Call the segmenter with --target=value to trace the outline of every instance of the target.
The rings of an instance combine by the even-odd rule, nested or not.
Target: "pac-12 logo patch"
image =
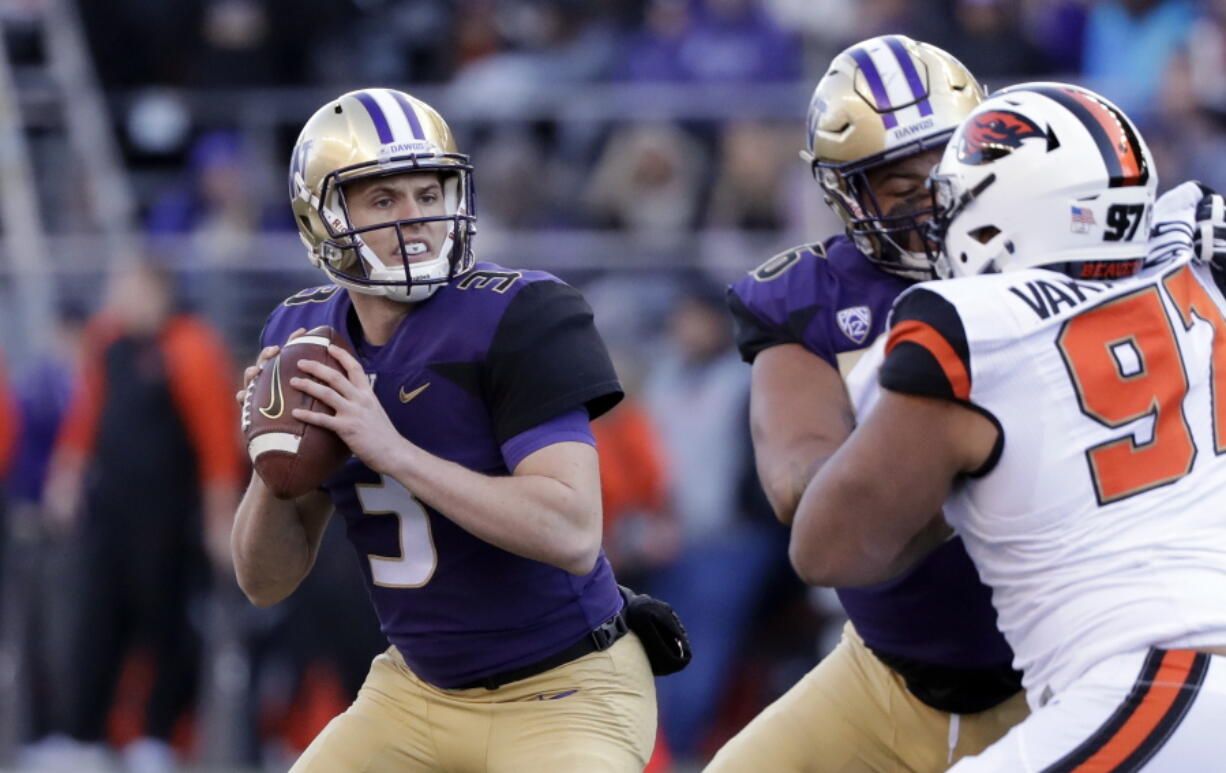
[[[857,344],[864,344],[871,330],[872,317],[871,310],[866,306],[862,305],[839,310],[836,315],[836,321],[839,327],[846,336]]]

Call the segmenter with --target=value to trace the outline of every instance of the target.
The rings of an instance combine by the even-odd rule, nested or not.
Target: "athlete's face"
[[[940,160],[944,148],[934,148],[916,155],[905,158],[869,171],[866,178],[883,216],[890,217],[902,216],[931,208],[931,196],[925,185],[928,175]],[[917,231],[899,235],[899,246],[913,252],[923,251],[922,237]],[[916,219],[922,224],[930,218],[926,212]]]
[[[346,186],[345,193],[350,220],[353,227],[360,228],[386,222],[446,214],[441,177],[436,173],[419,172],[358,180]],[[420,262],[437,256],[451,226],[450,220],[401,225],[408,262]],[[362,241],[388,266],[402,266],[401,246],[393,228],[380,228],[361,234]]]

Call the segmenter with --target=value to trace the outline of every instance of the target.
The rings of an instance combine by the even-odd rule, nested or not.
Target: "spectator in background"
[[[1189,0],[1106,0],[1092,5],[1087,19],[1083,74],[1093,87],[1115,102],[1119,108],[1143,126],[1154,118],[1156,99],[1163,74],[1180,48],[1186,44],[1196,15],[1195,5]]]
[[[657,573],[651,593],[669,600],[685,621],[695,651],[701,653],[686,670],[659,682],[661,725],[673,753],[680,761],[699,759],[737,654],[775,568],[788,569],[776,559],[786,542],[786,535],[769,516],[752,513],[747,506],[746,483],[753,478],[752,460],[746,435],[749,377],[732,346],[731,328],[720,289],[704,279],[696,279],[684,289],[668,320],[666,345],[645,380],[644,399],[662,440],[670,473],[669,497],[682,535],[677,559]]]
[[[8,470],[16,451],[18,434],[20,425],[20,418],[15,398],[9,383],[7,373],[4,366],[3,350],[0,350],[0,481],[7,477]]]
[[[718,173],[707,218],[708,224],[716,227],[752,230],[777,230],[784,227],[787,214],[784,198],[787,188],[779,183],[788,176],[794,166],[790,161],[795,157],[784,151],[797,143],[786,140],[783,131],[769,125],[748,121],[738,121],[725,127],[721,139]]]
[[[201,134],[192,145],[184,178],[152,204],[146,224],[154,248],[165,254],[176,256],[192,275],[189,297],[183,299],[202,311],[211,320],[244,320],[248,300],[236,291],[232,276],[221,270],[229,267],[258,265],[264,247],[260,237],[270,231],[294,227],[283,207],[278,207],[264,185],[271,178],[248,139],[236,131],[220,130]]]
[[[1048,71],[1044,53],[1031,43],[1027,36],[1028,31],[1023,24],[1018,0],[954,0],[954,25],[946,28],[946,35],[932,41],[951,51],[969,69],[989,84],[989,88],[1007,85],[1002,79],[1013,81],[1024,80]]]
[[[1038,3],[1028,3],[1025,14],[1027,26],[1031,31],[1030,38],[1040,49],[1051,71],[1058,73],[1075,73],[1081,70],[1084,57],[1085,31],[1090,2],[1086,0],[1043,0]]]
[[[1219,122],[1226,117],[1226,80],[1221,76],[1226,70],[1226,0],[1206,0],[1199,16],[1193,24],[1186,49],[1177,58],[1177,62],[1184,64],[1186,69],[1178,80],[1168,77],[1167,83],[1173,85],[1181,84],[1190,91],[1190,98],[1196,106],[1212,114]]]
[[[104,725],[122,663],[131,645],[143,645],[155,671],[141,739],[124,749],[131,769],[138,771],[173,770],[174,756],[169,744],[172,729],[191,701],[198,671],[197,648],[188,618],[189,603],[203,578],[202,546],[219,569],[228,566],[230,519],[237,501],[240,467],[233,369],[216,333],[202,320],[176,312],[171,276],[152,263],[135,263],[115,274],[109,286],[106,306],[89,325],[80,387],[74,395],[51,462],[45,506],[54,524],[77,531],[81,553],[78,568],[79,592],[72,660],[76,703],[70,708],[69,733],[81,746],[82,765],[99,765],[104,756]]]
[[[6,493],[4,484],[7,477],[10,465],[15,455],[20,427],[20,417],[16,401],[10,386],[4,364],[4,354],[0,349],[0,580],[3,580],[6,567],[3,561],[7,540],[8,524]],[[1,605],[0,612],[4,612]]]
[[[667,473],[664,448],[651,416],[642,401],[642,364],[635,360],[630,350],[611,347],[611,356],[627,394],[619,408],[592,425],[599,453],[605,551],[622,585],[644,587],[660,567],[672,561],[679,550],[679,537],[675,516],[667,504]]]
[[[756,0],[651,0],[647,11],[645,28],[630,34],[625,43],[624,52],[612,73],[616,79],[645,82],[727,83],[784,82],[800,76],[802,51],[799,36],[783,30]]]
[[[254,236],[262,230],[293,227],[279,208],[274,208],[258,183],[261,177],[258,173],[259,161],[239,132],[221,130],[205,133],[195,140],[189,154],[186,178],[176,187],[166,192],[152,205],[146,224],[151,235],[192,234],[195,263],[229,263],[239,260],[253,248]]]
[[[27,704],[18,741],[38,744],[25,747],[25,752],[35,752],[63,723],[63,712],[70,696],[71,686],[61,677],[65,664],[71,663],[65,622],[70,610],[68,595],[61,592],[68,562],[62,541],[51,540],[42,515],[42,497],[51,453],[76,382],[85,311],[77,305],[67,304],[61,307],[48,348],[23,370],[15,385],[21,435],[11,467],[8,487],[10,510],[8,531],[18,548],[13,551],[13,576],[23,589],[14,608],[12,625],[21,634],[20,649]]]
[[[584,199],[593,220],[599,225],[626,230],[636,235],[670,237],[693,228],[699,215],[699,196],[705,164],[704,154],[699,144],[684,131],[670,124],[631,125],[617,131],[610,139],[594,171]]]
[[[1174,56],[1164,76],[1158,99],[1157,120],[1145,131],[1162,179],[1197,179],[1218,190],[1226,185],[1226,88],[1222,76],[1226,68],[1226,0],[1210,0],[1193,26],[1186,48]]]

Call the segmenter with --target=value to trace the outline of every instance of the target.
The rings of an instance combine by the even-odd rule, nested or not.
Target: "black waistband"
[[[618,613],[568,647],[541,660],[522,667],[493,674],[463,685],[454,689],[470,689],[482,687],[492,691],[506,684],[538,675],[591,653],[606,650],[627,633],[628,629],[624,606]]]
[[[870,651],[883,663],[901,676],[910,692],[923,703],[940,711],[961,714],[972,714],[992,708],[1010,698],[1021,689],[1021,673],[1008,666],[992,668],[960,668],[938,665],[884,652],[870,647]]]

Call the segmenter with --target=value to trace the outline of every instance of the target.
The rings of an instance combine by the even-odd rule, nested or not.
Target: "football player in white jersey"
[[[793,524],[791,557],[800,575],[814,584],[837,586],[881,581],[902,571],[955,528],[992,593],[1000,624],[1021,670],[1033,714],[981,755],[958,762],[954,771],[1200,771],[1226,752],[1221,720],[1226,711],[1226,302],[1205,265],[1190,250],[1198,191],[1192,190],[1182,229],[1188,249],[1146,250],[1157,182],[1150,153],[1132,122],[1105,98],[1074,85],[1035,82],[1003,90],[982,103],[958,128],[931,179],[937,205],[934,232],[944,248],[937,272],[954,279],[918,285],[901,294],[892,313],[890,335],[850,386],[863,422],[804,492]]]

